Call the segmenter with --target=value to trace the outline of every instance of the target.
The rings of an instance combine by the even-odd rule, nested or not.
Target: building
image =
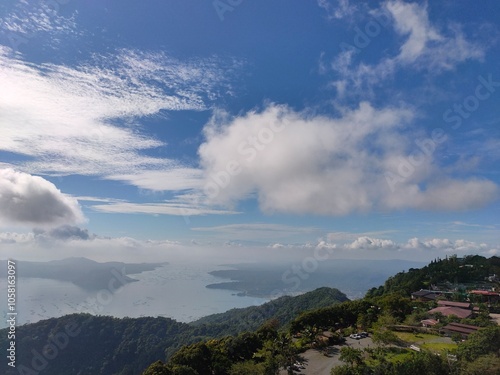
[[[458,302],[442,300],[438,300],[440,301],[437,301],[438,306],[451,307],[453,307],[465,309],[471,309],[471,303],[465,302]]]
[[[467,309],[457,307],[447,306],[442,306],[435,308],[428,311],[428,313],[432,315],[433,314],[440,313],[444,316],[448,317],[453,315],[456,316],[461,319],[467,318],[472,315],[472,311]]]
[[[445,335],[450,336],[456,333],[461,334],[462,338],[466,338],[472,333],[476,332],[480,327],[465,324],[455,323],[451,323],[446,326],[441,329],[441,330]]]
[[[422,326],[427,328],[431,328],[440,322],[438,321],[440,320],[430,319],[425,319],[421,321]]]
[[[433,301],[437,299],[439,297],[441,297],[441,292],[421,289],[420,291],[415,292],[411,294],[411,298],[415,300],[424,301]]]
[[[496,303],[500,301],[500,293],[495,292],[491,291],[479,290],[473,290],[468,293],[470,294],[478,297],[481,301],[486,302],[490,304]]]

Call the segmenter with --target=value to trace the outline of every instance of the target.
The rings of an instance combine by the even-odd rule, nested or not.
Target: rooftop
[[[467,302],[455,302],[451,301],[439,300],[438,302],[438,306],[442,306],[457,307],[465,309],[469,309],[471,306],[471,304]]]
[[[429,310],[428,313],[431,314],[440,313],[445,316],[449,316],[454,315],[460,318],[466,318],[470,316],[472,312],[470,310],[462,309],[464,308],[454,307],[442,306]]]

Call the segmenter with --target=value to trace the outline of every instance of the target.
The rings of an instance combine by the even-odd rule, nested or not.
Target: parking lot
[[[305,368],[295,372],[296,374],[311,375],[330,375],[331,368],[344,364],[343,362],[339,360],[341,345],[333,345],[335,346],[330,346],[323,350],[310,349],[300,355],[304,358],[303,363]],[[358,349],[362,349],[374,346],[372,339],[369,337],[358,339],[347,337],[344,346],[350,346]],[[283,370],[279,375],[285,375],[287,371]]]

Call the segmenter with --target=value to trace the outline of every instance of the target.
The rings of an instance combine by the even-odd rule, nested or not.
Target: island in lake
[[[17,261],[17,277],[26,278],[37,278],[50,279],[70,282],[86,290],[93,291],[108,288],[110,280],[114,278],[120,278],[119,283],[116,283],[116,287],[122,286],[128,283],[138,281],[126,275],[141,273],[147,271],[151,271],[169,263],[137,263],[107,262],[101,263],[82,257],[73,257],[65,259],[43,262],[21,261]],[[7,260],[0,260],[0,267],[6,269]],[[5,277],[4,272],[1,276]]]

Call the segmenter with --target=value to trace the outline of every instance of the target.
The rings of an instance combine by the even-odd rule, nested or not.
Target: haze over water
[[[168,264],[155,270],[129,276],[139,281],[127,284],[118,290],[107,305],[97,303],[93,304],[85,301],[97,300],[98,291],[87,291],[69,282],[36,278],[19,278],[19,285],[18,322],[22,324],[79,312],[120,317],[160,316],[172,318],[181,322],[190,322],[207,315],[223,312],[233,308],[244,307],[261,304],[269,300],[261,298],[236,296],[234,292],[225,290],[207,289],[206,285],[223,281],[222,279],[211,275],[207,272],[214,270],[214,266],[208,265],[182,263],[180,264]],[[6,286],[3,282],[0,288],[1,295],[6,295]],[[2,319],[0,328],[5,328],[6,319]],[[2,311],[6,312],[6,307],[2,305]],[[79,306],[86,306],[82,311]],[[216,267],[221,270],[227,267]]]

